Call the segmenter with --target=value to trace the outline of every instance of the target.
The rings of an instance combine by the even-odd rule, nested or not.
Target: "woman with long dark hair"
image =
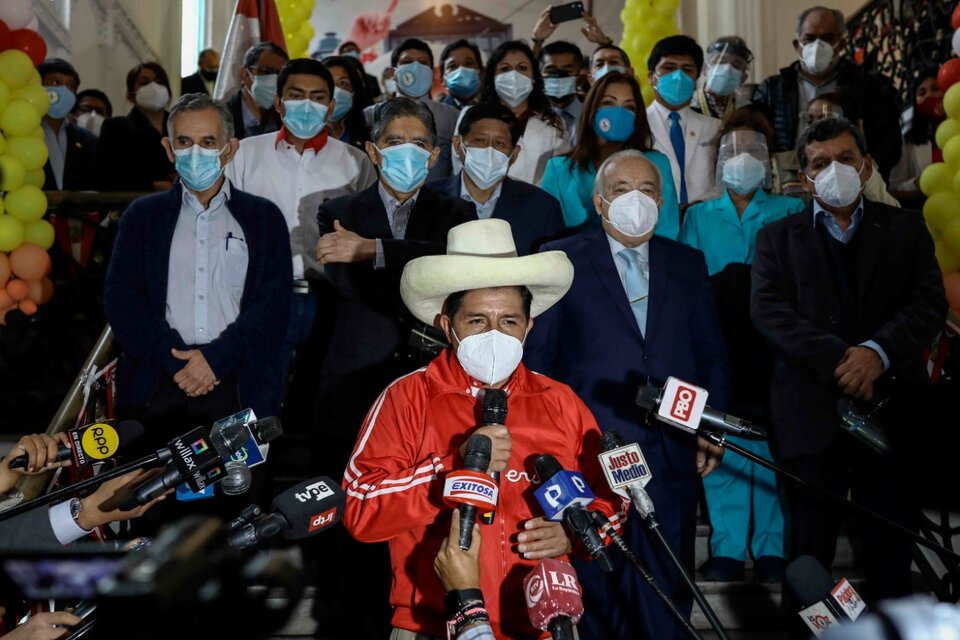
[[[564,122],[555,114],[545,93],[543,80],[537,61],[530,48],[521,41],[509,41],[494,49],[486,65],[480,102],[499,102],[510,109],[520,121],[522,135],[518,143],[520,149],[517,158],[508,172],[508,177],[533,184],[540,184],[548,159],[569,149],[569,144]],[[453,167],[455,174],[463,168],[454,153]]]
[[[920,73],[912,85],[912,119],[909,130],[903,136],[904,145],[900,160],[891,172],[890,179],[890,190],[898,199],[919,194],[919,178],[924,169],[933,162],[942,161],[942,153],[936,144],[934,135],[937,127],[946,117],[943,106],[943,92],[937,83],[937,69],[931,68]]]
[[[331,73],[334,81],[334,98],[336,102],[334,110],[330,113],[326,126],[331,136],[361,149],[365,149],[365,142],[369,140],[369,132],[366,126],[363,109],[372,103],[369,96],[370,92],[367,86],[362,66],[355,58],[347,56],[331,56],[322,61]]]
[[[639,150],[658,167],[662,180],[662,204],[655,234],[672,239],[677,239],[680,226],[678,199],[669,161],[665,155],[653,149],[652,136],[639,85],[635,78],[614,71],[605,75],[595,82],[586,97],[577,126],[577,144],[568,154],[551,159],[547,164],[541,187],[560,201],[566,226],[584,230],[599,227],[599,218],[595,213],[593,202],[594,181],[598,167],[612,154],[627,149]]]

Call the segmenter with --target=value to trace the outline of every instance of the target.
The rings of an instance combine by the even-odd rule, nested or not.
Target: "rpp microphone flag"
[[[570,640],[574,638],[573,627],[580,619],[584,611],[582,599],[582,591],[573,568],[570,564],[556,559],[542,559],[524,580],[524,590],[529,620],[536,629],[550,632],[554,640]]]
[[[121,449],[143,435],[145,430],[142,424],[134,420],[125,420],[113,426],[108,423],[95,423],[67,431],[71,446],[58,445],[57,462],[72,461],[74,467],[81,468],[111,458]],[[22,455],[13,458],[9,465],[11,469],[25,468],[28,462],[28,456]]]
[[[823,565],[811,556],[805,555],[797,558],[787,566],[785,574],[787,582],[800,601],[802,608],[799,614],[812,633],[818,638],[830,627],[842,623],[856,620],[867,608],[862,598],[845,578],[836,583]]]

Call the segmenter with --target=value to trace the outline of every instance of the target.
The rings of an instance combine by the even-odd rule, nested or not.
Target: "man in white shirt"
[[[704,58],[701,47],[691,37],[679,35],[665,38],[656,43],[647,62],[650,83],[655,91],[655,101],[647,109],[647,116],[654,139],[654,148],[667,156],[670,161],[677,194],[682,208],[691,203],[716,197],[717,187],[715,180],[715,141],[720,125],[720,120],[694,112],[690,106]]]
[[[293,266],[293,298],[290,322],[283,348],[283,372],[288,369],[295,350],[302,346],[310,335],[317,317],[318,297],[316,293],[324,273],[316,259],[315,248],[319,239],[319,230],[316,217],[320,205],[329,200],[361,191],[377,180],[375,169],[363,152],[328,135],[324,123],[335,107],[333,78],[323,63],[310,59],[295,59],[285,64],[279,74],[275,107],[285,123],[280,131],[244,139],[234,160],[227,169],[227,176],[237,188],[270,200],[280,208],[289,229]]]

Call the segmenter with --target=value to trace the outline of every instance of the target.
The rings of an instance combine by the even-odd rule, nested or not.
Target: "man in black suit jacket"
[[[198,62],[198,70],[194,74],[181,78],[181,95],[192,93],[204,93],[212,95],[220,64],[220,55],[215,49],[205,49],[199,53]]]
[[[461,174],[433,181],[426,187],[451,198],[459,198],[474,203],[479,219],[494,218],[503,219],[510,223],[518,255],[534,254],[541,243],[559,236],[565,228],[560,203],[551,195],[536,186],[506,177],[507,170],[516,158],[519,151],[517,143],[521,133],[516,116],[499,102],[478,104],[466,112],[452,141],[452,147],[465,167]]]
[[[96,187],[95,158],[99,141],[96,135],[70,121],[67,116],[76,103],[76,92],[80,83],[79,75],[70,63],[62,59],[51,58],[37,66],[44,86],[52,96],[50,109],[43,119],[42,126],[49,153],[48,159],[43,168],[45,176],[43,190],[90,190]]]
[[[751,316],[755,325],[777,351],[771,394],[771,447],[780,464],[807,481],[846,496],[850,489],[853,500],[903,524],[912,525],[906,480],[902,475],[905,433],[923,403],[918,399],[930,385],[922,354],[945,324],[947,306],[933,243],[921,215],[863,199],[861,189],[873,170],[862,133],[847,120],[827,119],[814,124],[804,135],[798,147],[803,187],[816,197],[806,210],[760,229],[752,272]],[[901,596],[910,592],[910,544],[871,522],[861,537],[865,554],[865,600]],[[844,512],[788,484],[791,555],[811,554],[827,567],[833,562],[837,534]],[[860,442],[839,432],[838,400],[870,401],[875,396],[889,398],[887,429],[892,444],[889,456],[875,453]]]
[[[337,291],[336,314],[329,349],[321,368],[321,380],[317,394],[316,459],[313,464],[334,478],[343,472],[365,414],[382,390],[394,379],[426,363],[406,348],[412,337],[428,330],[412,318],[400,299],[399,282],[404,266],[417,256],[445,254],[448,230],[457,225],[477,218],[473,205],[458,198],[449,198],[422,188],[428,169],[439,157],[434,120],[429,109],[421,102],[400,96],[384,104],[378,111],[367,147],[368,157],[380,170],[380,180],[364,191],[328,201],[319,207],[318,220],[321,235],[316,256]],[[343,533],[328,541],[339,549],[325,558],[337,557],[350,564],[330,572],[317,586],[324,610],[315,614],[318,620],[343,620],[343,628],[324,630],[330,637],[358,639],[386,637],[389,633],[390,566],[384,546],[359,545]],[[379,609],[371,607],[360,625],[341,616],[356,592],[368,593],[368,601],[383,603]]]

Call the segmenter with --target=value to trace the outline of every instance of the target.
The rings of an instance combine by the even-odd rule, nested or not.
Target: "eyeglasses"
[[[257,65],[253,65],[246,68],[254,75],[272,75],[279,74],[280,69],[271,68]]]

